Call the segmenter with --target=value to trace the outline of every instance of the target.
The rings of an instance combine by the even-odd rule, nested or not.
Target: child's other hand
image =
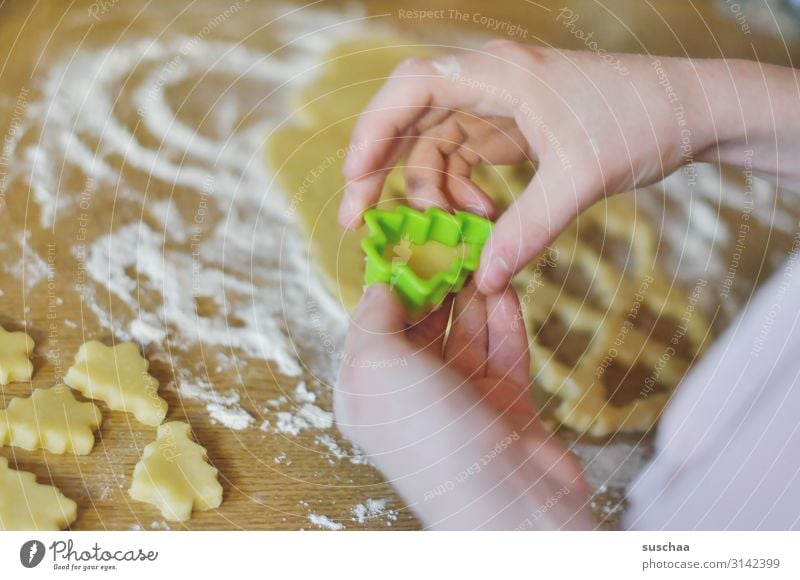
[[[453,299],[453,323],[445,338],[450,302],[410,327],[403,307],[386,285],[371,285],[354,314],[346,345],[345,359],[333,400],[339,430],[366,452],[408,503],[426,527],[440,529],[587,529],[595,526],[588,505],[588,492],[580,463],[540,422],[529,392],[529,349],[517,298],[512,289],[487,298],[470,285]]]

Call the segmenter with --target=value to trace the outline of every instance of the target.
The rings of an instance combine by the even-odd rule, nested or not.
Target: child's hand
[[[427,527],[441,529],[517,529],[590,528],[595,525],[588,507],[588,493],[579,461],[541,425],[529,394],[529,346],[513,290],[485,298],[472,284],[454,298],[452,327],[444,340],[451,302],[410,327],[403,307],[386,285],[371,285],[355,313],[347,339],[345,358],[333,400],[338,428],[367,453]]]
[[[560,50],[506,41],[493,41],[480,50],[429,59],[412,59],[401,64],[363,112],[353,132],[350,153],[344,167],[347,187],[338,218],[345,228],[359,225],[363,211],[378,201],[386,173],[401,159],[405,157],[408,201],[420,208],[434,203],[492,216],[495,210],[487,196],[469,178],[471,168],[478,163],[509,164],[532,157],[539,163],[537,174],[519,199],[499,220],[483,252],[476,280],[482,292],[489,294],[506,287],[513,274],[533,259],[579,212],[604,196],[655,182],[693,161],[725,162],[778,176],[783,184],[800,188],[800,168],[792,160],[799,154],[796,71],[747,61],[683,59]]]

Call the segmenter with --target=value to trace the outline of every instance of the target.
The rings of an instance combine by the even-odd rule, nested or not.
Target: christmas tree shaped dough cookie
[[[130,412],[143,424],[154,426],[160,425],[167,413],[167,403],[158,396],[158,381],[148,373],[149,362],[141,356],[137,344],[130,342],[120,343],[113,347],[109,347],[97,341],[89,341],[81,346],[76,357],[76,361],[68,370],[64,380],[66,384],[82,393],[86,397],[105,401],[112,410]]]
[[[34,474],[10,469],[5,458],[0,457],[0,530],[60,530],[74,521],[77,514],[77,506],[75,502],[66,497],[55,487],[37,483]]]
[[[222,500],[222,488],[217,479],[218,470],[206,462],[207,456],[205,448],[192,441],[189,425],[182,422],[170,422],[159,426],[156,440],[145,447],[142,459],[135,466],[130,494],[135,499],[158,507],[166,520],[184,521],[189,519],[193,509],[206,510],[218,507]]]
[[[8,332],[0,325],[0,385],[5,385],[11,382],[30,380],[33,372],[33,366],[28,357],[34,349],[34,340],[24,332]]]
[[[94,432],[100,425],[102,418],[99,408],[91,402],[78,402],[69,388],[64,385],[57,385],[46,389],[36,389],[31,397],[25,398],[20,397],[12,399],[6,408],[0,411],[0,445],[11,445],[30,450],[42,448],[53,453],[60,454],[71,452],[80,455],[86,455],[90,453],[95,443]]]

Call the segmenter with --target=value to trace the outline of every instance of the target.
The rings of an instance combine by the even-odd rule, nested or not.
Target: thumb
[[[589,195],[583,195],[571,176],[554,164],[542,164],[536,174],[517,201],[500,217],[482,253],[480,266],[474,277],[480,291],[485,294],[495,294],[508,286],[513,276],[536,257],[578,214],[589,199]]]
[[[356,338],[372,341],[380,340],[382,336],[393,335],[404,331],[406,327],[407,314],[400,300],[386,284],[374,283],[367,288],[352,318],[351,330]]]

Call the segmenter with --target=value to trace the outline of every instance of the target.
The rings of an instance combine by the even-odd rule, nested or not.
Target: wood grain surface
[[[242,406],[257,417],[264,402],[293,391],[299,379],[283,377],[269,363],[254,358],[235,370],[215,371],[213,349],[164,342],[144,348],[169,406],[168,419],[189,420],[197,441],[208,449],[209,458],[219,470],[225,498],[221,509],[197,514],[186,524],[168,524],[172,529],[315,529],[308,516],[320,513],[350,529],[417,529],[420,524],[374,468],[335,458],[315,441],[320,432],[303,431],[297,437],[253,428],[237,432],[211,421],[203,402],[180,396],[174,386],[178,368],[201,369],[219,391],[227,385],[242,392]],[[33,384],[17,383],[2,388],[3,400],[30,392],[31,387],[51,386],[65,372],[81,343],[91,338],[111,343],[115,337],[96,317],[78,291],[81,273],[73,252],[82,227],[90,241],[122,224],[142,219],[147,198],[119,200],[117,188],[93,192],[91,218],[85,225],[59,216],[59,227],[42,227],[33,187],[18,179],[4,187],[0,220],[0,249],[4,255],[0,276],[0,323],[9,330],[26,329],[36,341]],[[450,2],[403,0],[403,9],[454,8],[522,26],[527,40],[580,49],[583,44],[569,29],[554,22],[555,14],[564,5],[580,15],[580,23],[605,49],[676,55],[744,57],[785,64],[799,53],[786,24],[786,40],[756,31],[746,36],[721,2],[542,1]],[[230,5],[226,0],[215,3],[147,2],[135,1],[112,6],[98,19],[91,17],[92,2],[11,2],[0,7],[0,130],[5,136],[13,128],[15,103],[21,93],[33,102],[37,98],[36,81],[57,62],[76,52],[125,40],[157,37],[188,30]],[[101,404],[104,416],[97,448],[87,457],[62,456],[3,447],[0,452],[16,468],[34,472],[40,482],[53,483],[79,504],[79,516],[72,529],[165,529],[160,514],[150,506],[132,501],[127,493],[135,463],[156,432],[127,415],[110,411]],[[488,36],[492,33],[475,20],[413,21],[399,17],[397,1],[366,2],[364,10],[403,30],[447,33],[449,39],[465,33]],[[240,11],[209,35],[224,38],[248,38],[267,19],[268,9],[256,2],[244,3]],[[120,188],[147,193],[148,198],[171,197],[179,187],[148,179],[146,172],[124,170]],[[25,256],[20,248],[22,240],[48,264],[48,277],[32,285],[26,283]],[[387,499],[389,514],[358,523],[352,509],[368,499]],[[80,178],[66,167],[57,186],[64,196],[81,189]],[[111,296],[98,297],[111,318],[124,307]],[[188,214],[197,209],[196,197],[176,195],[174,199]],[[330,390],[319,384],[319,407],[330,409]],[[203,119],[208,111],[188,108],[184,120]],[[346,451],[349,447],[334,428],[328,431]],[[0,160],[4,175],[15,154]],[[342,3],[322,2],[324,8],[335,9]],[[140,308],[153,307],[144,300]]]

